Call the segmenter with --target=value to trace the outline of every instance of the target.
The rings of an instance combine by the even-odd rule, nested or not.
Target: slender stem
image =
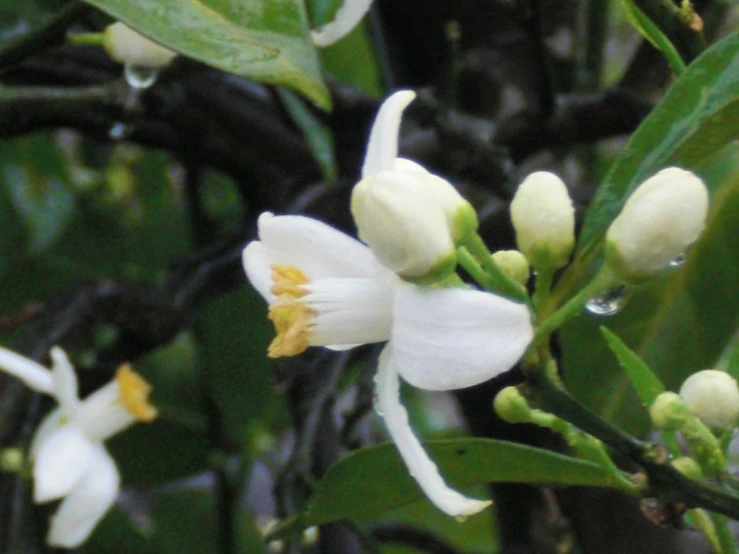
[[[535,280],[535,285],[534,292],[532,296],[532,303],[537,314],[539,309],[547,298],[551,290],[554,273],[550,268],[545,268],[539,270]]]
[[[538,342],[544,339],[580,312],[584,305],[591,299],[615,284],[616,282],[615,276],[606,268],[602,268],[591,281],[591,282],[572,298],[563,306],[539,325],[535,332],[534,342]]]
[[[466,248],[462,247],[457,250],[458,262],[462,267],[479,285],[488,290],[493,290],[493,286],[489,276]]]
[[[67,42],[74,45],[90,45],[99,46],[103,44],[104,40],[104,33],[76,33],[78,34],[69,35],[67,38]]]
[[[494,290],[516,300],[524,302],[528,302],[528,294],[525,288],[521,285],[505,275],[492,258],[492,254],[482,239],[475,231],[465,236],[462,242],[464,246],[489,276],[489,282],[492,283]]]

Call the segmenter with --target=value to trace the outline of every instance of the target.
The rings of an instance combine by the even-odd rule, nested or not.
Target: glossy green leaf
[[[393,443],[355,451],[332,466],[322,480],[302,513],[285,522],[273,532],[270,538],[282,538],[298,532],[307,527],[337,520],[370,521],[391,510],[422,498],[423,493],[408,472]],[[425,446],[451,485],[461,488],[493,482],[523,482],[559,485],[610,486],[607,472],[595,464],[548,451],[505,441],[469,438],[427,442]]]
[[[149,37],[178,52],[228,72],[271,84],[282,85],[297,89],[323,108],[330,108],[330,98],[321,76],[317,53],[309,37],[309,28],[303,0],[85,0]]]
[[[617,358],[621,367],[625,370],[641,400],[645,406],[651,406],[658,395],[665,391],[664,385],[641,358],[613,333],[608,330],[605,326],[601,326],[600,331],[608,346]]]
[[[633,135],[605,178],[604,182],[590,206],[578,245],[579,259],[598,245],[607,227],[619,212],[629,194],[640,183],[663,167],[674,164],[692,170],[705,163],[711,156],[736,139],[739,126],[739,30],[715,44],[692,63],[681,77],[674,82],[660,103]]]
[[[104,518],[96,528],[91,536],[78,551],[81,554],[99,554],[105,552],[115,552],[115,554],[152,554],[149,548],[147,538],[142,531],[136,528],[130,518],[118,508],[114,507]]]

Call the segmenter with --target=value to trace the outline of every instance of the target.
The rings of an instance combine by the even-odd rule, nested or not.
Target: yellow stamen
[[[274,325],[277,335],[268,348],[268,356],[273,358],[296,355],[306,350],[310,343],[310,330],[309,321],[316,314],[300,299],[309,293],[303,286],[309,283],[310,279],[301,271],[293,266],[275,264],[271,266],[273,285],[271,292],[278,297],[270,306],[268,316]]]
[[[132,416],[137,420],[141,422],[152,422],[157,416],[158,412],[156,408],[149,403],[148,399],[152,386],[134,371],[129,364],[123,364],[118,369],[115,376],[119,389],[120,400]]]

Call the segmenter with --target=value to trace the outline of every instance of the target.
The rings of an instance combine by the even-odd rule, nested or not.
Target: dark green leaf
[[[410,475],[392,443],[355,451],[331,467],[310,499],[306,508],[301,514],[287,521],[272,534],[271,538],[284,538],[310,526],[337,520],[347,519],[360,522],[374,519],[388,511],[423,498],[423,493]],[[450,483],[456,487],[485,484],[491,482],[521,482],[563,485],[610,486],[607,472],[595,464],[548,451],[509,442],[489,439],[457,439],[427,442],[426,447]]]
[[[321,107],[330,108],[330,98],[322,80],[316,51],[310,39],[308,23],[303,0],[85,0],[149,37],[178,52],[223,70],[259,81],[296,88]]]

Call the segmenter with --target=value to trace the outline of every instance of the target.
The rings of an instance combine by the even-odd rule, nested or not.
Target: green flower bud
[[[502,389],[496,396],[494,402],[494,409],[501,419],[510,423],[525,423],[530,421],[531,410],[526,399],[521,394],[517,388],[512,386]]]
[[[725,372],[717,370],[703,370],[692,375],[684,382],[680,390],[680,395],[692,413],[711,429],[720,432],[735,426],[739,417],[739,388],[735,379]]]
[[[492,257],[496,264],[505,275],[514,281],[522,285],[526,285],[530,276],[530,266],[526,257],[519,250],[502,250],[494,253]]]
[[[709,198],[707,188],[701,179],[691,172],[672,166],[661,171],[641,184],[628,199],[619,215],[610,226],[606,235],[605,262],[617,274],[628,283],[638,283],[646,280],[666,268],[670,262],[683,254],[688,246],[697,240],[703,229],[707,215]]]
[[[666,431],[673,431],[678,429],[685,419],[687,408],[679,395],[672,392],[666,392],[657,396],[654,402],[650,408],[650,416],[654,426],[658,429]]]
[[[686,456],[682,456],[671,462],[672,466],[680,472],[691,479],[698,480],[703,479],[703,473],[699,464],[692,458]]]

